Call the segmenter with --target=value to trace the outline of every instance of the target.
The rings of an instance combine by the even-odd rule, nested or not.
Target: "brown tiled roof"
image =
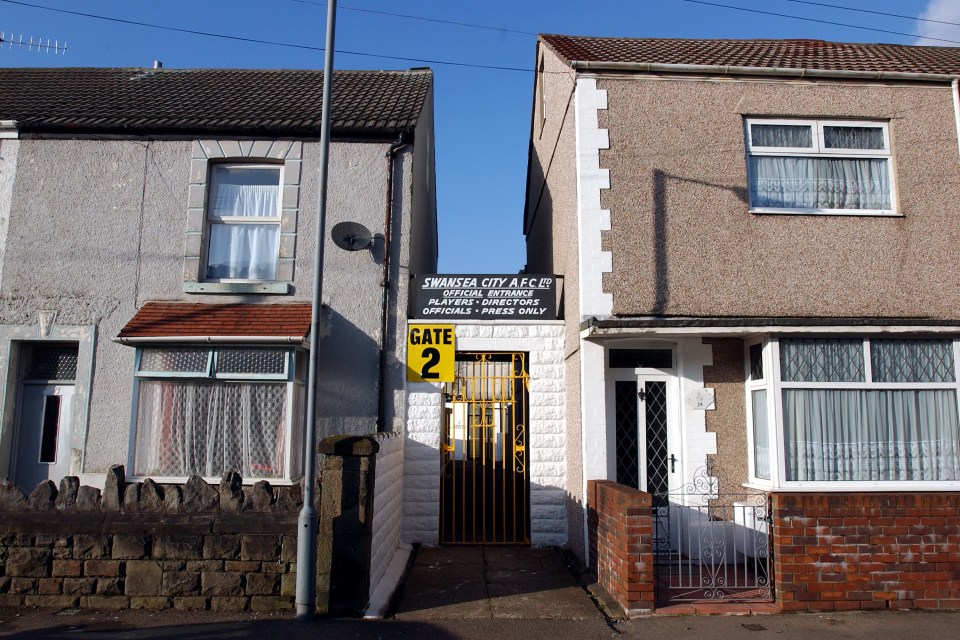
[[[308,335],[311,321],[311,306],[307,304],[212,304],[147,302],[117,335],[120,339],[168,337],[174,338],[191,337],[284,337],[303,338]]]
[[[237,134],[320,135],[323,71],[311,70],[43,68],[0,68],[0,120],[15,120],[22,132],[95,132],[145,134],[233,133]],[[414,129],[433,81],[430,70],[405,71],[335,71],[332,87],[331,126],[335,136],[391,136]]]
[[[785,69],[805,69],[823,71],[856,71],[863,72],[960,75],[960,48],[828,42],[817,40],[727,40],[587,37],[558,35],[540,35],[541,40],[568,63],[589,62],[719,66]]]

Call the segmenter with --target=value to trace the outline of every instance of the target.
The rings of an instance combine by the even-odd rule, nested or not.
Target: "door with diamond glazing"
[[[618,483],[643,490],[655,495],[669,493],[672,486],[679,483],[681,474],[679,439],[672,407],[673,397],[672,380],[666,376],[654,376],[634,375],[629,377],[621,376],[613,381],[615,425],[615,478]]]

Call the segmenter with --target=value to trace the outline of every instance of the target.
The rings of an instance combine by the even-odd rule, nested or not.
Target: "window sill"
[[[289,294],[291,284],[286,282],[183,282],[183,293],[196,294]]]
[[[895,211],[873,210],[830,210],[808,209],[750,208],[748,213],[759,215],[792,215],[825,216],[864,217],[883,217],[904,218],[904,214]]]

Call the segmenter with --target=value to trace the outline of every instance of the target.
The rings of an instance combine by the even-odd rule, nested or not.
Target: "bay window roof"
[[[248,343],[302,343],[307,337],[310,329],[311,309],[310,304],[203,304],[172,302],[148,302],[126,323],[115,340],[122,343],[159,342],[229,342],[240,341]]]

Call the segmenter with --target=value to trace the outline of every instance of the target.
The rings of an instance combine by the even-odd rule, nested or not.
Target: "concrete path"
[[[521,547],[422,547],[417,550],[412,567],[403,585],[395,615],[398,620],[478,619],[487,618],[576,620],[594,620],[603,624],[603,617],[589,596],[576,582],[570,568],[556,550]]]

